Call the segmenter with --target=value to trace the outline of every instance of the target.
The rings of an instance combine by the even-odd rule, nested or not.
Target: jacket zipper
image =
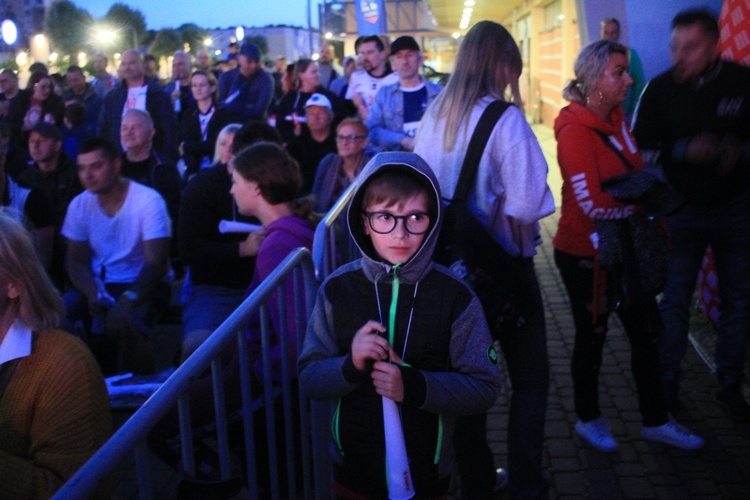
[[[340,415],[341,399],[339,399],[335,408],[332,420],[332,426],[331,430],[334,441],[339,452],[341,456],[345,455],[343,448],[341,444],[339,424],[340,420]]]

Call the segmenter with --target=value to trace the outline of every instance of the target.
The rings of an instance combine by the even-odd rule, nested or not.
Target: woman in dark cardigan
[[[214,155],[215,147],[219,133],[228,122],[228,117],[226,112],[216,104],[218,90],[216,77],[209,71],[198,70],[192,73],[190,82],[191,90],[196,104],[183,115],[181,125],[181,134],[183,141],[179,149],[187,167],[184,178],[188,179],[200,170],[211,166]]]

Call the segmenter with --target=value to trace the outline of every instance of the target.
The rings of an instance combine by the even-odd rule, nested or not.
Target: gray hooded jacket
[[[404,400],[399,404],[414,486],[419,496],[438,496],[446,493],[453,461],[451,442],[455,417],[487,411],[494,403],[501,388],[497,359],[480,303],[467,286],[431,260],[440,228],[439,187],[433,172],[419,156],[413,153],[390,152],[377,155],[367,164],[358,179],[359,184],[347,214],[351,235],[362,253],[362,258],[340,268],[328,278],[320,288],[299,363],[300,388],[311,398],[331,400],[334,406],[332,449],[336,482],[354,491],[377,497],[388,495],[385,480],[385,447],[381,396],[376,393],[369,373],[357,371],[351,360],[351,344],[356,331],[369,320],[376,320],[388,328],[390,311],[395,311],[394,349],[406,363],[400,368],[404,386]],[[420,248],[409,261],[395,268],[378,256],[364,228],[361,212],[364,193],[373,175],[384,169],[410,169],[421,177],[426,188],[434,191],[432,213],[438,214],[437,220],[428,231]]]

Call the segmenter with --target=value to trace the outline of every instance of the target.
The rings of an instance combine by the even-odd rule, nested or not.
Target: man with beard
[[[351,100],[357,111],[358,116],[362,122],[366,122],[378,91],[383,86],[398,83],[398,76],[392,71],[388,61],[388,53],[381,38],[375,34],[363,38],[356,49],[364,69],[352,73],[346,95],[346,100]]]

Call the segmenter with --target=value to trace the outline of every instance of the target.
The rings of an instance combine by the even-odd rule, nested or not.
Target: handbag
[[[667,236],[662,221],[645,210],[623,219],[595,221],[595,227],[599,237],[598,257],[603,267],[611,269],[619,268],[621,273],[619,288],[625,305],[637,304],[662,292],[666,282],[668,258]],[[633,165],[614,147],[603,133],[596,131],[603,142],[614,152],[627,168],[628,173],[620,175],[604,180],[601,185],[602,191],[612,194],[615,199],[622,203],[644,204],[653,198],[655,190],[667,185],[648,173],[634,171]]]
[[[450,269],[452,274],[465,282],[474,290],[482,305],[493,338],[497,339],[502,335],[517,331],[525,324],[531,302],[526,292],[523,259],[511,256],[491,235],[469,210],[466,202],[469,192],[475,181],[479,163],[494,126],[510,104],[502,101],[494,101],[484,111],[472,135],[452,200],[444,200],[442,229],[438,239],[434,260]]]

